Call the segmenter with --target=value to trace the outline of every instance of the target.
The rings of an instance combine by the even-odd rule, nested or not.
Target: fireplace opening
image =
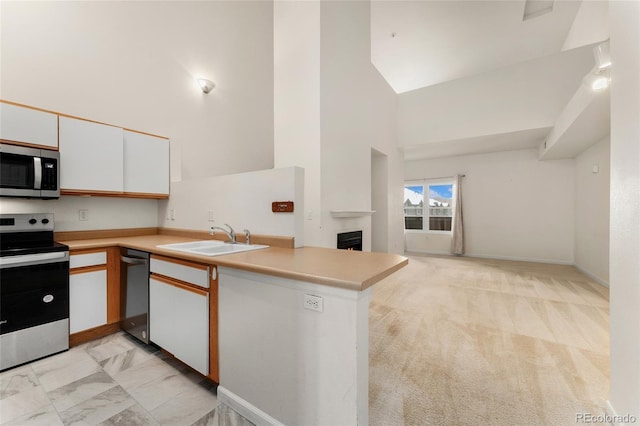
[[[337,233],[337,249],[353,250],[362,251],[362,239],[363,231],[353,231],[351,232]]]

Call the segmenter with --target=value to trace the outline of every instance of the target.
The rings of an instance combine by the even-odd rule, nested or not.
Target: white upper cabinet
[[[40,146],[57,150],[58,148],[58,117],[56,114],[31,108],[4,103],[0,103],[0,139],[5,141],[23,144]]]
[[[131,131],[125,129],[124,134],[124,191],[128,193],[168,195],[169,191],[169,139]]]
[[[60,170],[61,190],[75,190],[83,192],[114,192],[121,193],[123,189],[123,128],[116,127],[84,120],[61,116],[59,120],[59,145],[61,164]]]

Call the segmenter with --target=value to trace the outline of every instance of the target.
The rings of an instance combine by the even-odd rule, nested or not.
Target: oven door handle
[[[55,252],[21,255],[0,257],[0,268],[18,267],[59,262],[68,261],[69,259],[69,254],[66,250],[62,252]]]

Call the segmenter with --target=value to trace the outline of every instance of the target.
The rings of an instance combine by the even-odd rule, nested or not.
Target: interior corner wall
[[[609,223],[610,169],[610,142],[608,137],[580,154],[575,159],[575,240],[574,244],[575,260],[575,266],[604,285],[609,285]]]
[[[172,180],[273,168],[273,3],[265,1],[177,2],[39,2],[1,1],[0,6],[0,95],[3,99],[141,131],[167,136],[171,139]],[[67,230],[98,229],[103,226],[121,228],[132,227],[138,221],[123,213],[146,214],[150,202],[156,207],[158,202],[126,199],[120,201],[89,198],[78,200],[63,196],[58,205],[37,203],[31,204],[33,211],[56,210],[56,223],[66,223]],[[206,96],[195,83],[194,76],[203,76],[214,81],[217,87]],[[77,220],[77,207],[90,209],[89,221],[81,223]],[[28,207],[21,202],[2,207],[14,211]],[[157,211],[145,217],[157,226]]]
[[[609,5],[610,29],[611,33],[610,46],[612,63],[611,74],[611,183],[610,206],[610,398],[608,404],[608,414],[634,416],[640,420],[640,329],[640,242],[640,54],[640,1],[611,1]]]
[[[470,256],[567,264],[574,264],[574,160],[538,161],[536,148],[494,153],[405,162],[405,180],[466,174],[462,181],[463,210],[466,254]],[[450,237],[426,233],[414,233],[406,232],[406,251],[433,253],[448,253]]]
[[[295,247],[302,247],[304,243],[303,219],[304,205],[303,193],[304,169],[296,167],[287,167],[220,176],[216,176],[171,183],[171,199],[161,201],[159,211],[159,223],[161,227],[207,231],[213,226],[221,226],[226,223],[232,226],[239,235],[244,228],[255,234],[294,237]],[[294,205],[294,213],[272,213],[272,201],[292,201]]]
[[[274,162],[276,167],[298,166],[304,168],[304,232],[306,245],[319,245],[321,230],[320,219],[321,215],[320,138],[320,3],[311,1],[292,1],[274,1]]]
[[[370,2],[321,1],[321,71],[320,75],[321,151],[322,233],[319,243],[323,246],[336,247],[336,233],[358,229],[363,229],[363,250],[371,250],[372,221],[370,216],[350,219],[333,218],[331,210],[346,210],[367,211],[372,209],[371,148],[388,157],[388,193],[397,195],[389,198],[387,207],[388,221],[387,252],[403,253],[402,212],[402,196],[403,168],[402,155],[397,146],[397,95],[370,62]]]

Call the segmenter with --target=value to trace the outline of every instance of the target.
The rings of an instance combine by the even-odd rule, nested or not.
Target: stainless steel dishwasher
[[[121,306],[120,325],[123,330],[145,343],[149,344],[149,325],[148,321],[149,305],[149,253],[131,249],[122,249],[121,254]]]

